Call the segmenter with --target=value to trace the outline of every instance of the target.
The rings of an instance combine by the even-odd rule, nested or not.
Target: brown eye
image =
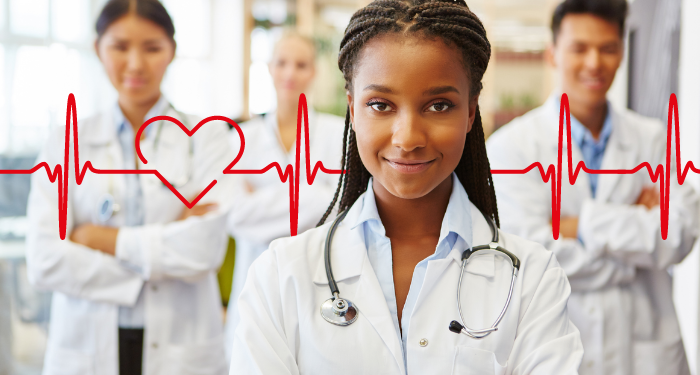
[[[370,102],[366,105],[372,107],[372,109],[378,112],[387,112],[391,109],[388,104],[381,102]]]
[[[436,102],[432,104],[428,107],[428,111],[433,112],[445,112],[455,105],[442,101],[440,102]]]

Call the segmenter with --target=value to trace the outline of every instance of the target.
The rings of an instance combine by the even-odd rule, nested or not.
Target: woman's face
[[[466,136],[473,124],[478,96],[470,97],[470,85],[459,51],[438,39],[433,40],[387,35],[371,40],[362,50],[354,68],[353,90],[348,96],[352,125],[356,133],[358,150],[363,163],[374,178],[374,189],[384,189],[397,198],[412,199],[423,197],[449,178],[456,167],[463,153]]]
[[[96,43],[97,54],[104,66],[110,81],[118,92],[120,99],[139,102],[152,100],[160,95],[160,85],[167,68],[174,57],[175,49],[174,43],[160,26],[150,21],[133,14],[129,14],[122,17],[111,24],[103,35]]]
[[[276,47],[271,61],[269,65],[269,70],[272,77],[279,101],[287,102],[291,101],[296,105],[301,93],[306,93],[306,95],[315,73],[314,60],[314,49],[308,42],[293,36],[281,40]]]

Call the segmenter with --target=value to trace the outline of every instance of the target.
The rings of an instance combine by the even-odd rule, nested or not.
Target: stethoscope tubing
[[[463,333],[474,339],[481,339],[498,330],[498,325],[502,320],[511,302],[516,279],[520,268],[520,259],[509,251],[499,245],[499,231],[494,220],[481,212],[488,224],[492,232],[492,240],[489,244],[473,247],[464,251],[462,255],[462,262],[457,291],[457,305],[461,323],[454,321],[450,324],[450,330],[457,333]],[[465,271],[472,255],[478,252],[487,252],[508,258],[513,269],[507,299],[495,322],[488,329],[472,329],[464,325],[464,318],[461,300],[461,290]],[[329,287],[333,297],[321,304],[321,314],[324,319],[333,325],[346,326],[352,324],[356,319],[359,312],[352,302],[341,297],[337,283],[333,275],[330,254],[333,237],[337,228],[349,210],[345,209],[335,218],[328,231],[324,245],[324,264]],[[349,307],[356,311],[351,320],[343,320],[345,314]],[[342,309],[342,314],[338,312]]]

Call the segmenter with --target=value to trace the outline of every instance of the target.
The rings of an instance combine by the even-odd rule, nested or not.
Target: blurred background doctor
[[[298,145],[300,152],[300,173],[298,229],[300,233],[316,225],[332,200],[339,180],[339,174],[317,173],[313,184],[308,184],[305,164],[306,156],[304,150],[308,148],[312,170],[316,161],[322,161],[326,168],[339,170],[342,150],[338,145],[342,143],[344,128],[344,118],[314,111],[311,106],[308,116],[309,141],[307,145],[303,138],[297,139],[297,119],[300,94],[308,92],[316,72],[316,49],[313,40],[288,30],[275,45],[269,65],[269,70],[275,89],[277,106],[276,110],[240,124],[246,140],[244,155],[234,169],[260,169],[275,161],[283,167],[295,164]],[[241,175],[247,188],[248,194],[236,198],[229,215],[228,229],[236,239],[235,262],[232,287],[227,310],[226,332],[227,356],[231,354],[235,329],[239,319],[237,300],[246,279],[249,266],[268,246],[271,241],[277,238],[290,235],[290,192],[288,183],[282,183],[277,173],[273,170],[269,173],[258,175]],[[230,132],[233,150],[238,150],[240,146],[239,133],[235,129]]]
[[[28,206],[27,261],[29,281],[36,287],[53,292],[43,374],[93,374],[120,375],[189,373],[224,374],[228,366],[224,358],[220,298],[216,274],[225,254],[226,195],[230,192],[221,181],[205,196],[197,209],[189,209],[155,176],[145,174],[107,175],[86,174],[81,184],[76,183],[74,167],[66,188],[67,240],[59,237],[59,195],[55,185],[43,174],[33,174]],[[157,122],[148,126],[140,139],[141,149],[149,164],[137,158],[134,140],[143,122],[158,115],[173,116],[192,129],[197,119],[178,112],[160,91],[163,75],[175,55],[174,26],[165,8],[157,0],[109,0],[97,18],[95,50],[119,96],[113,107],[81,121],[77,133],[80,139],[80,156],[99,169],[156,169],[185,197],[195,197],[215,179],[221,180],[223,168],[233,157],[225,138],[227,126],[220,122],[207,123],[190,137],[172,122]],[[63,162],[65,129],[59,126],[51,134],[37,161],[55,165]]]

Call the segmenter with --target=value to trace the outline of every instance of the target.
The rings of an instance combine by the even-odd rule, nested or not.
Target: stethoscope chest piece
[[[116,203],[113,194],[105,194],[99,201],[96,212],[98,221],[103,224],[107,222],[112,216],[120,210],[119,204]]]
[[[332,297],[325,301],[321,306],[321,315],[329,323],[340,326],[346,326],[352,324],[358,318],[358,309],[351,301],[341,298]]]

